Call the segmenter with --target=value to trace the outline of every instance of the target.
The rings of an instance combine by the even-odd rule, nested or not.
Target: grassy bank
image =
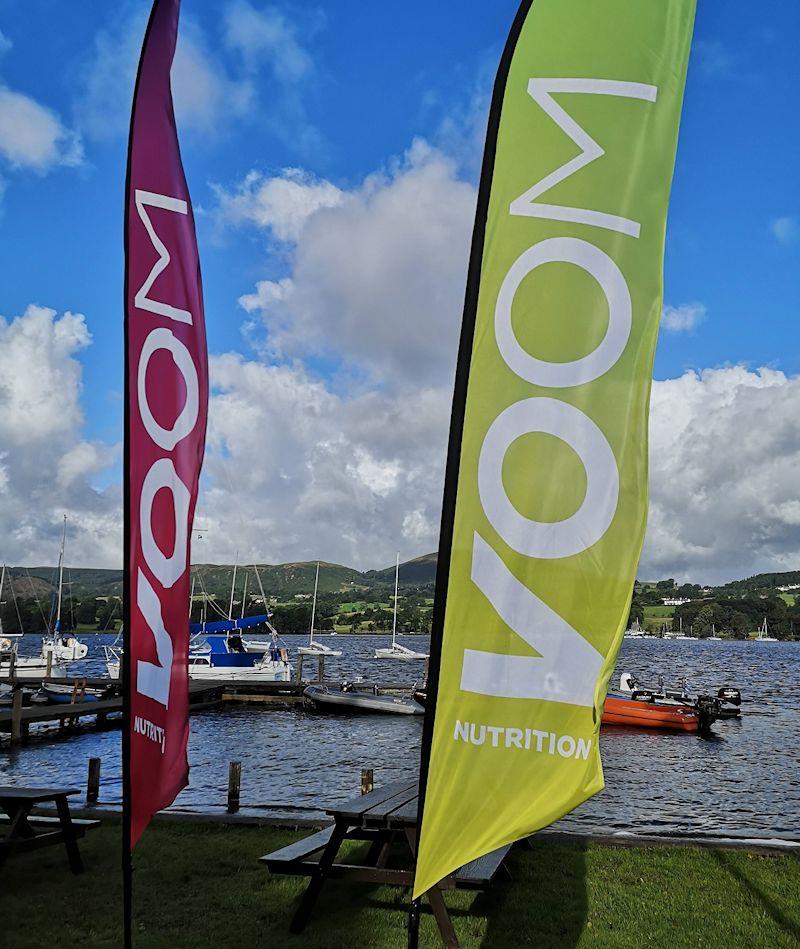
[[[513,883],[497,883],[488,894],[456,893],[447,897],[463,947],[641,947],[657,945],[688,947],[796,947],[800,941],[800,860],[791,856],[759,856],[741,852],[659,848],[632,849],[541,843],[532,851],[515,851],[510,859]],[[324,891],[311,923],[302,937],[291,937],[286,928],[304,883],[292,878],[269,878],[257,862],[257,857],[292,840],[295,832],[240,826],[158,823],[148,830],[135,853],[136,913],[134,935],[136,949],[250,946],[332,949],[340,946],[398,949],[405,946],[406,897],[401,890],[332,882]],[[119,825],[106,818],[103,828],[90,834],[82,844],[87,871],[76,879],[67,872],[63,852],[55,847],[13,858],[0,871],[0,943],[9,949],[117,947],[120,943]],[[422,946],[439,946],[431,917],[423,916]]]

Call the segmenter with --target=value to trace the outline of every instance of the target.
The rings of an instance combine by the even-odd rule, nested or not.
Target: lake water
[[[556,825],[569,830],[695,833],[800,838],[800,643],[700,642],[625,639],[616,672],[629,671],[652,683],[660,672],[671,683],[685,676],[693,690],[710,690],[728,684],[743,690],[742,720],[717,723],[712,738],[604,727],[600,739],[607,788]],[[192,781],[175,802],[178,808],[220,813],[224,810],[229,760],[242,761],[242,813],[318,816],[322,807],[335,804],[359,792],[361,768],[374,768],[376,784],[413,776],[417,772],[422,724],[420,717],[331,717],[310,714],[299,708],[283,709],[241,705],[192,715],[189,751]],[[120,729],[98,732],[88,728],[71,737],[33,738],[27,746],[11,749],[5,741],[0,752],[0,782],[85,786],[88,758],[102,758],[101,799],[104,804],[120,803]],[[424,664],[373,660],[374,647],[385,644],[386,636],[339,636],[329,640],[344,656],[326,660],[326,679],[345,679],[361,675],[372,680],[413,682]],[[75,671],[103,674],[101,646],[113,637],[89,635],[90,654],[85,663],[75,664]],[[422,637],[403,637],[404,644],[424,650],[428,641]],[[293,657],[304,638],[285,636]],[[35,651],[38,643],[30,636],[25,651]]]

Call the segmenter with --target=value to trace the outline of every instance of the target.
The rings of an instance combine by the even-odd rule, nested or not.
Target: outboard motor
[[[635,676],[630,673],[622,673],[620,677],[619,687],[620,691],[624,692],[633,693],[637,687],[638,682]]]
[[[697,698],[696,704],[699,720],[699,732],[702,734],[710,734],[711,726],[720,716],[721,712],[721,704],[719,699],[715,697],[707,695],[702,695]]]
[[[729,687],[723,687],[718,690],[717,696],[720,701],[729,703],[738,706],[741,704],[741,695],[740,690]]]

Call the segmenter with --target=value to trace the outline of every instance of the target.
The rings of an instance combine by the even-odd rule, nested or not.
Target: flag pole
[[[459,347],[457,359],[444,485],[431,632],[430,654],[426,690],[426,705],[421,746],[417,820],[417,845],[415,849],[415,866],[422,826],[432,743],[434,730],[454,526],[457,490],[469,375],[478,302],[485,235],[501,111],[508,76],[515,48],[533,0],[522,0],[511,27],[500,61],[494,84],[487,125],[486,140],[482,163],[475,219],[472,237]],[[411,901],[408,917],[408,949],[417,949],[419,936],[420,898]]]
[[[144,56],[159,0],[154,0],[148,20],[140,55],[132,99],[126,166],[123,246],[124,251],[123,346],[124,438],[123,457],[123,579],[122,628],[123,646],[120,664],[123,718],[122,739],[122,822],[121,861],[123,892],[123,949],[132,949],[133,875],[131,840],[131,745],[130,737],[131,719],[131,608],[130,545],[131,541],[130,464],[130,362],[128,302],[129,298],[129,214],[133,135],[136,103]]]

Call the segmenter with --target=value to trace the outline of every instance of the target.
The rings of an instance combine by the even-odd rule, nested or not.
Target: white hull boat
[[[298,648],[298,654],[306,656],[329,657],[342,656],[341,650],[335,650],[325,645],[314,639],[314,629],[316,602],[317,597],[319,573],[319,562],[317,562],[316,569],[315,582],[312,606],[312,612],[310,628],[310,637],[308,646]]]
[[[47,676],[47,661],[41,657],[30,657],[17,655],[14,660],[14,676],[21,678],[42,679]],[[66,667],[61,663],[53,662],[50,669],[50,677],[67,677]],[[11,676],[11,660],[3,658],[0,662],[0,676]]]
[[[399,570],[399,552],[396,558],[396,569],[392,637],[391,646],[376,649],[374,655],[376,659],[384,659],[406,661],[426,660],[430,656],[426,653],[417,652],[397,643],[397,617]]]
[[[375,649],[375,659],[391,659],[404,661],[423,660],[430,658],[427,653],[417,652],[406,647],[398,643],[394,643],[390,647]]]

